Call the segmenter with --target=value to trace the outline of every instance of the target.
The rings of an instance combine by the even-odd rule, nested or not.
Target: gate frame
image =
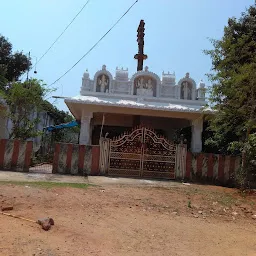
[[[127,138],[131,137],[136,131],[141,129],[142,130],[148,131],[154,134],[155,138],[159,140],[161,144],[165,143],[171,147],[175,147],[174,172],[174,177],[167,178],[170,179],[181,178],[183,179],[185,174],[186,166],[186,161],[187,147],[183,143],[179,144],[175,144],[171,142],[170,142],[165,138],[163,136],[159,136],[153,129],[151,129],[144,127],[135,127],[130,133],[126,132],[122,135],[116,138],[111,139],[103,138],[100,139],[100,161],[99,166],[100,170],[100,174],[104,175],[108,175],[109,174],[109,170],[111,154],[111,144],[114,142],[122,141],[126,142]],[[139,175],[135,175],[132,177],[135,177],[142,178],[143,168],[140,167],[139,171],[138,169]],[[140,162],[142,157],[142,150],[140,153]],[[142,140],[144,140],[145,132],[142,135]],[[147,179],[147,176],[143,177]],[[155,178],[153,177],[148,177],[151,178]],[[121,173],[120,176],[122,176]]]
[[[128,152],[129,156],[131,156],[127,158],[123,158],[123,160],[129,160],[130,157],[132,161],[138,161],[139,159],[139,166],[137,169],[135,168],[131,170],[122,169],[127,172],[129,171],[132,172],[136,172],[139,174],[135,175],[128,175],[128,177],[136,177],[140,178],[143,166],[142,165],[143,149],[143,145],[142,141],[144,140],[144,132],[143,134],[144,127],[137,127],[130,132],[126,132],[118,137],[111,140],[110,139],[109,148],[108,169],[108,174],[116,176],[122,176],[122,175],[114,174],[110,174],[110,165],[111,159],[118,159],[118,157],[111,157],[111,154],[122,154],[121,152],[117,152],[111,151],[111,148],[112,144],[119,144],[115,147],[119,147],[128,142],[134,142],[134,141],[138,136],[141,144],[140,149],[138,146],[138,152],[136,153]],[[113,170],[115,170],[114,167]],[[125,175],[123,175],[123,176],[127,176]]]

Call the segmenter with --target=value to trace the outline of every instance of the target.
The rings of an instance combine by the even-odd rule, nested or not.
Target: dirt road
[[[256,211],[256,194],[245,198],[240,196],[235,190],[218,187],[193,185],[189,186],[158,187],[110,184],[102,186],[91,186],[86,189],[65,187],[42,188],[37,186],[26,185],[0,184],[0,204],[13,203],[14,207],[13,214],[29,217],[36,220],[41,217],[49,216],[54,218],[56,225],[48,232],[42,230],[38,225],[0,215],[0,256],[39,255],[51,256],[80,255],[126,255],[138,256],[149,255],[179,255],[194,256],[205,255],[256,256],[256,220],[252,218]]]

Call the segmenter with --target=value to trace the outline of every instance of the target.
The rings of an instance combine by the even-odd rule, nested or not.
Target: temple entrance
[[[142,177],[140,178],[154,178],[175,179],[176,157],[177,145],[174,144],[168,141],[163,137],[158,135],[151,129],[143,127],[133,130],[132,132],[126,133],[119,137],[111,140],[105,141],[101,145],[101,167],[106,169],[105,173],[111,176]]]

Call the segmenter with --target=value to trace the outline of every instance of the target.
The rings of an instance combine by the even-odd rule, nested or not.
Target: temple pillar
[[[202,139],[203,123],[203,119],[199,118],[200,119],[193,120],[192,123],[192,134],[191,147],[191,151],[197,153],[201,152],[202,150]]]
[[[88,112],[82,114],[81,120],[81,124],[79,140],[79,144],[82,145],[90,145],[91,143],[91,123],[92,113]]]

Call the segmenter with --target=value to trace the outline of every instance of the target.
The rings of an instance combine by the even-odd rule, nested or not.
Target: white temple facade
[[[176,130],[187,127],[191,127],[191,151],[196,152],[201,152],[202,148],[203,112],[203,108],[206,104],[205,97],[205,85],[201,80],[197,86],[195,81],[191,78],[188,72],[183,78],[176,80],[175,73],[163,72],[161,78],[146,67],[143,71],[139,71],[129,77],[128,69],[120,69],[116,68],[115,74],[111,74],[104,64],[91,80],[88,71],[83,74],[80,95],[75,97],[65,99],[65,102],[71,112],[79,122],[81,120],[80,144],[98,144],[100,136],[107,137],[114,137],[139,125],[149,126],[168,138],[172,141]]]

